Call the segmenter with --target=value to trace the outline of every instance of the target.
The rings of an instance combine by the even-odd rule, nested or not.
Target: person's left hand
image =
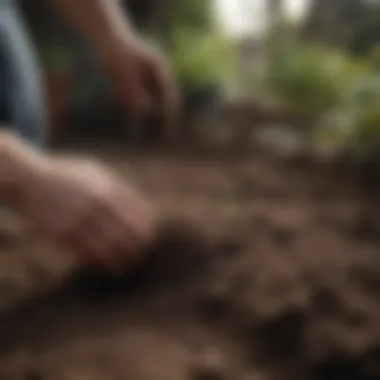
[[[132,265],[143,258],[143,252],[153,237],[155,229],[155,213],[152,205],[137,191],[109,168],[92,160],[66,157],[55,158],[42,154],[29,156],[36,161],[25,163],[21,166],[23,173],[27,171],[27,185],[18,184],[16,193],[9,198],[10,206],[46,236],[71,249],[80,254],[87,263],[108,267],[116,273],[121,272],[124,266]]]
[[[152,46],[137,38],[132,41],[123,41],[115,46],[115,53],[108,57],[106,67],[112,80],[118,98],[125,107],[132,119],[140,125],[152,118],[155,120],[156,128],[164,129],[162,131],[168,137],[174,133],[173,128],[176,116],[178,103],[178,95],[176,89],[175,82],[169,65],[161,54]]]

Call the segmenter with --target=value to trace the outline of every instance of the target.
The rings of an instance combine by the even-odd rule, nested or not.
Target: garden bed
[[[118,281],[80,268],[75,258],[30,233],[24,226],[12,221],[13,240],[3,243],[0,271],[0,376],[5,379],[43,379],[226,380],[313,379],[380,379],[380,214],[374,194],[329,178],[320,170],[287,164],[258,155],[248,160],[149,154],[130,154],[104,149],[102,157],[127,176],[134,179],[159,206],[167,220],[185,220],[165,225],[147,263]]]

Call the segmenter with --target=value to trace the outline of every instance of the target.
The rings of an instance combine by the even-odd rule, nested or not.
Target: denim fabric
[[[32,48],[25,29],[21,15],[19,14],[17,1],[5,0],[0,0],[0,122],[7,124],[16,132],[28,141],[40,146],[44,144],[45,136],[45,114],[42,89],[37,65],[34,52]]]

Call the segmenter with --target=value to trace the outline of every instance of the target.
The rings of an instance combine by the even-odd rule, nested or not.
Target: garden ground
[[[376,194],[360,191],[354,185],[327,178],[318,168],[280,162],[258,155],[249,159],[187,157],[183,155],[129,154],[105,149],[97,154],[138,184],[159,206],[166,221],[146,262],[123,278],[115,279],[80,268],[76,258],[38,237],[16,220],[7,221],[13,232],[13,238],[4,242],[0,257],[0,379],[79,379],[184,380],[380,379],[380,220]]]

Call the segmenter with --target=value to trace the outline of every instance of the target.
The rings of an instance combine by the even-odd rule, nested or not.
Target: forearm
[[[136,33],[130,22],[126,13],[122,8],[119,0],[50,0],[52,5],[63,18],[81,35],[89,42],[101,59],[115,53],[119,42],[125,43],[126,40],[134,41],[136,37]]]

